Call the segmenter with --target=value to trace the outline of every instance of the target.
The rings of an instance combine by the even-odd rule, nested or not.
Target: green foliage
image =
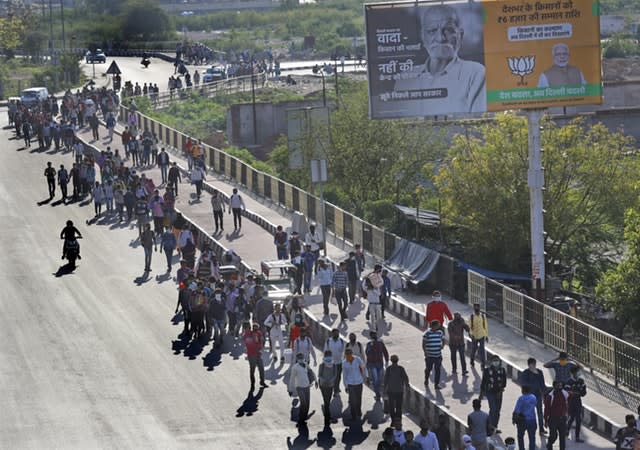
[[[617,319],[622,322],[622,329],[627,326],[636,332],[640,329],[640,213],[637,206],[626,211],[625,216],[624,240],[627,251],[622,261],[615,267],[605,272],[600,279],[596,288],[596,297],[598,301],[615,313]]]
[[[593,286],[599,274],[608,264],[605,250],[617,247],[621,236],[623,211],[633,203],[635,198],[634,175],[639,167],[636,152],[630,140],[619,133],[610,132],[601,124],[589,126],[579,119],[563,127],[545,119],[542,139],[545,174],[545,230],[548,234],[546,250],[548,263],[556,263],[565,268],[575,268],[581,282]],[[529,268],[530,243],[529,230],[529,197],[527,183],[527,127],[525,118],[507,114],[498,114],[494,122],[488,122],[473,128],[464,136],[458,136],[449,150],[446,166],[442,168],[436,182],[441,194],[443,220],[458,228],[465,249],[473,262],[501,270],[527,272]]]
[[[625,15],[630,17],[634,14],[640,14],[640,4],[635,0],[600,0],[600,7],[601,15]]]
[[[603,52],[603,56],[606,58],[622,58],[636,55],[640,55],[640,48],[636,40],[624,37],[620,35],[615,35],[604,43]]]
[[[274,175],[274,171],[272,167],[268,164],[262,161],[256,159],[254,155],[248,150],[243,148],[232,147],[228,147],[223,150],[227,153],[235,157],[251,166],[257,170],[273,175]]]
[[[337,205],[354,214],[375,219],[381,226],[393,225],[395,212],[389,205],[403,199],[411,199],[418,180],[432,178],[430,163],[444,154],[444,146],[440,135],[427,125],[415,126],[399,121],[373,121],[369,119],[366,83],[341,82],[340,87],[341,92],[339,109],[331,112],[330,121],[330,138],[327,145],[319,150],[320,156],[324,156],[328,163],[329,181],[326,186],[325,197]],[[285,180],[306,190],[312,189],[308,166],[298,170],[289,169],[289,154],[286,139],[282,138],[269,156],[269,163],[274,166],[278,175]],[[302,143],[302,152],[308,162],[318,150],[315,144],[318,140],[323,141],[321,130],[314,129]]]
[[[163,39],[171,35],[171,23],[169,17],[159,5],[152,0],[130,0],[123,6],[122,23],[122,29],[126,39],[133,39],[145,41]]]

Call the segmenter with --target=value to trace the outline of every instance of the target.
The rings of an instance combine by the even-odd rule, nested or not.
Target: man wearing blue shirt
[[[517,437],[519,449],[525,450],[524,439],[524,435],[526,431],[529,438],[529,450],[535,450],[536,446],[535,435],[537,427],[536,422],[536,411],[537,399],[535,395],[531,393],[531,389],[529,385],[523,385],[521,389],[522,394],[517,400],[513,414],[513,422],[517,427]]]

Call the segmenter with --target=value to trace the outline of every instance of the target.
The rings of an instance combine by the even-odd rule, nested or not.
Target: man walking
[[[333,273],[332,280],[332,285],[333,293],[335,297],[341,317],[341,321],[345,321],[347,318],[347,313],[348,299],[347,295],[348,279],[348,275],[346,271],[346,262],[341,262],[337,271]]]
[[[484,369],[480,389],[480,398],[486,397],[489,404],[489,414],[491,423],[495,433],[500,433],[498,427],[503,396],[503,393],[506,387],[507,378],[506,369],[502,367],[500,357],[494,354],[491,359],[489,366]]]
[[[287,260],[287,251],[288,237],[286,231],[284,231],[282,225],[278,225],[276,231],[274,235],[274,245],[276,246],[277,260]],[[286,271],[282,267],[280,270],[280,274],[285,275]]]
[[[439,390],[443,387],[440,385],[442,358],[442,349],[444,346],[444,336],[438,320],[435,320],[430,323],[430,328],[423,334],[422,341],[422,346],[425,358],[425,377],[424,381],[425,387],[428,387],[431,371],[435,371],[434,376],[435,389]]]
[[[389,361],[389,353],[384,343],[378,339],[377,332],[371,330],[370,335],[370,341],[367,343],[365,351],[367,361],[366,366],[372,383],[376,401],[381,401],[380,389],[383,378],[383,372]]]
[[[409,384],[409,378],[404,368],[398,364],[399,360],[398,355],[391,355],[390,359],[391,364],[386,370],[384,375],[383,390],[388,397],[389,414],[392,422],[395,420],[402,420],[402,415],[403,396],[406,388]]]
[[[323,404],[322,408],[324,417],[324,423],[325,427],[329,427],[331,420],[330,404],[335,384],[339,384],[340,375],[334,362],[334,357],[331,350],[325,350],[323,360],[318,369],[318,382],[321,392],[323,400]],[[340,356],[337,360],[341,361]]]
[[[555,373],[554,381],[559,381],[563,383],[563,385],[567,383],[571,375],[571,368],[576,367],[582,369],[579,363],[569,358],[567,353],[563,351],[564,352],[559,352],[558,358],[549,361],[544,364],[544,367],[553,369]]]
[[[333,388],[334,395],[338,395],[340,388],[339,388],[342,371],[342,355],[344,354],[345,344],[341,338],[340,339],[339,329],[335,328],[331,330],[331,336],[327,340],[324,347],[325,357],[327,352],[331,352],[333,365],[336,369],[336,376]]]
[[[451,312],[446,303],[442,301],[442,297],[440,291],[435,290],[432,295],[432,301],[427,304],[425,317],[426,323],[430,323],[436,319],[443,327],[445,322],[445,318],[450,321],[454,318]]]
[[[351,348],[345,349],[345,358],[342,363],[343,369],[343,383],[348,394],[348,402],[352,421],[358,421],[362,416],[362,412],[361,408],[363,384],[365,379],[366,369],[362,360],[358,356],[354,356],[353,352]]]
[[[302,353],[296,354],[296,362],[291,368],[289,384],[289,392],[291,396],[296,392],[299,399],[299,408],[297,426],[300,427],[306,425],[310,404],[310,387],[313,382],[318,389],[318,383],[315,374],[308,366]]]
[[[479,357],[482,369],[485,368],[486,359],[485,344],[488,339],[488,333],[487,320],[485,314],[481,313],[480,306],[477,302],[474,306],[474,312],[470,318],[470,336],[472,340],[472,345],[470,358],[471,366],[473,367],[475,363],[475,357],[479,349]]]
[[[163,147],[157,157],[157,164],[161,172],[161,176],[162,184],[166,184],[168,180],[168,169],[170,161],[169,156],[164,147]]]
[[[47,166],[44,171],[44,176],[46,177],[48,188],[49,195],[49,199],[53,199],[55,194],[56,176],[56,170],[52,166],[52,162],[47,162]]]
[[[233,212],[234,230],[237,230],[241,228],[241,216],[242,210],[246,210],[246,207],[242,197],[238,193],[238,189],[234,188],[232,194],[229,199],[229,203],[230,213]]]
[[[203,169],[199,165],[195,165],[191,171],[191,183],[195,185],[196,189],[196,200],[200,200],[203,184],[206,178]]]
[[[549,437],[547,441],[547,450],[552,450],[554,442],[559,439],[560,450],[565,450],[566,446],[567,426],[568,402],[569,394],[564,390],[562,381],[556,380],[553,384],[553,389],[545,396],[544,405],[544,412],[545,426],[549,426]]]
[[[472,444],[477,450],[488,450],[487,439],[488,435],[493,434],[490,422],[489,414],[481,410],[482,402],[479,398],[472,401],[473,411],[467,417],[468,432],[471,438]]]
[[[276,342],[279,344],[280,356],[280,362],[284,364],[284,351],[285,349],[283,331],[286,328],[288,323],[285,315],[282,313],[280,304],[276,302],[273,313],[268,315],[264,322],[265,327],[269,329],[271,344],[271,350],[273,357],[273,362],[277,361],[276,348],[275,350]]]
[[[178,196],[178,185],[181,181],[181,177],[180,170],[178,167],[176,162],[174,162],[168,172],[167,178],[168,180],[168,187],[170,187],[175,194],[175,196]]]
[[[531,389],[528,385],[524,385],[521,389],[522,394],[517,401],[513,412],[512,419],[517,428],[517,437],[519,449],[525,450],[524,439],[525,431],[528,435],[529,441],[529,450],[536,450],[535,436],[536,428],[536,408],[537,400],[535,395],[531,393]]]
[[[213,234],[215,236],[218,232],[218,230],[224,231],[223,222],[223,214],[225,210],[224,200],[217,190],[214,190],[211,197],[211,204],[214,218],[215,230]]]
[[[249,363],[250,378],[251,386],[250,390],[253,391],[255,387],[255,370],[258,369],[260,380],[260,387],[265,388],[269,386],[265,383],[264,366],[262,358],[262,351],[264,343],[262,335],[259,329],[259,325],[255,322],[252,328],[249,322],[243,322],[243,339],[246,350]]]
[[[538,420],[538,428],[541,435],[546,434],[544,430],[544,424],[542,403],[546,388],[544,374],[536,366],[537,362],[535,358],[529,358],[527,362],[528,368],[521,372],[520,379],[520,386],[529,386],[532,394],[535,395],[537,400],[536,409]]]
[[[456,312],[452,321],[448,323],[449,344],[451,357],[452,371],[455,375],[457,372],[457,355],[459,355],[462,371],[462,375],[467,375],[468,373],[466,365],[465,350],[465,338],[464,333],[465,331],[469,332],[470,330],[469,326],[467,325],[459,312]]]
[[[58,182],[62,195],[62,200],[64,204],[66,204],[67,194],[67,187],[69,179],[69,175],[67,171],[64,166],[65,165],[60,165],[60,169],[59,169],[57,174]]]
[[[573,423],[575,420],[575,442],[580,443],[584,442],[580,437],[583,410],[582,399],[587,393],[586,385],[583,378],[579,378],[579,367],[572,367],[570,371],[571,375],[564,388],[569,393],[568,404],[568,415],[567,434],[569,434]]]
[[[151,229],[150,224],[144,224],[144,230],[142,233],[140,238],[141,244],[144,250],[145,258],[145,267],[144,271],[147,273],[151,271],[150,264],[151,264],[153,249],[155,246],[155,237],[154,233]]]

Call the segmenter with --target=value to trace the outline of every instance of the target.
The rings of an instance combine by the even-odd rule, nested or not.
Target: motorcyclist
[[[82,239],[82,236],[78,229],[76,228],[71,220],[68,220],[65,227],[62,230],[60,234],[60,238],[64,239],[62,259],[66,258],[67,241],[72,241],[76,239],[76,236]],[[77,243],[77,258],[81,260],[80,251],[80,247]]]

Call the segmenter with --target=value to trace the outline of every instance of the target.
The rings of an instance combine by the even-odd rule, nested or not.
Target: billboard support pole
[[[543,208],[544,170],[542,163],[541,131],[540,124],[544,109],[535,109],[527,111],[528,127],[528,158],[529,162],[528,177],[528,186],[530,191],[531,239],[532,279],[532,287],[536,292],[537,300],[543,300],[545,295],[545,253],[544,248],[545,240]]]

